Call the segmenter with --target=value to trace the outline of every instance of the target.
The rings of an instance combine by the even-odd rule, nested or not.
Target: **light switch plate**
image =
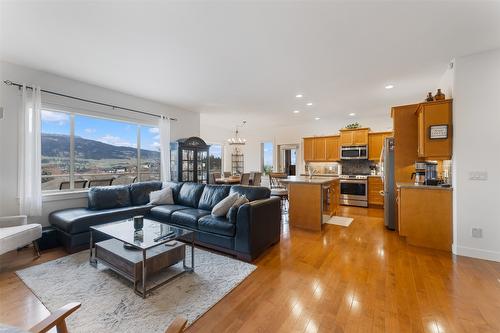
[[[472,180],[480,180],[484,181],[488,179],[488,172],[486,171],[471,171],[469,174],[469,179]]]

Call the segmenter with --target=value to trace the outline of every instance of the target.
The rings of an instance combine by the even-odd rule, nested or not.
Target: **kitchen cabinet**
[[[392,136],[392,132],[374,132],[368,134],[368,159],[372,161],[379,161],[384,141],[385,138],[388,137]]]
[[[407,186],[399,186],[397,192],[398,229],[400,236],[406,237],[406,242],[411,245],[424,247],[448,251],[451,251],[452,239],[452,190],[448,188]]]
[[[313,148],[314,138],[304,138],[304,144],[303,149],[304,161],[312,161],[314,157],[313,150]]]
[[[418,156],[422,158],[447,159],[451,159],[452,151],[452,99],[448,100],[424,103],[420,104],[416,112],[418,120],[418,143],[417,148]],[[431,126],[444,126],[441,128],[447,128],[447,137],[443,138],[435,138],[431,139]]]
[[[343,146],[366,145],[368,145],[368,137],[369,129],[367,128],[362,128],[358,129],[344,129],[340,130],[340,145]]]
[[[340,159],[339,136],[328,136],[330,137],[326,137],[326,161],[337,161]]]
[[[328,136],[326,137],[316,137],[304,138],[304,161],[309,162],[316,162],[335,161],[339,161],[339,136]]]
[[[383,206],[384,204],[384,198],[381,192],[383,192],[383,187],[382,178],[379,176],[369,176],[368,179],[368,202],[369,206]]]
[[[315,137],[313,141],[313,160],[316,161],[325,161],[326,159],[326,138],[324,137]]]

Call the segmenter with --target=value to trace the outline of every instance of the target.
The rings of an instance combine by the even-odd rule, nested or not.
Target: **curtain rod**
[[[42,92],[63,97],[77,100],[81,101],[95,104],[103,106],[110,107],[113,109],[120,109],[128,111],[142,114],[157,117],[163,117],[160,115],[146,112],[128,108],[114,105],[100,102],[82,98],[68,95],[52,91],[41,89]],[[4,80],[4,84],[11,86],[15,86],[19,88],[23,88],[23,84],[15,83],[9,80]],[[177,121],[178,118],[168,118],[173,121]],[[34,89],[30,86],[26,86],[27,89]]]

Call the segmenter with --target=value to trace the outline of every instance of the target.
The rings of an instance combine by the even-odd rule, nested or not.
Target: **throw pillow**
[[[212,210],[212,215],[216,217],[221,217],[226,215],[234,203],[239,197],[237,193],[233,193],[228,196],[215,205]]]
[[[233,208],[233,207],[237,210],[238,208],[244,204],[249,202],[248,197],[247,199],[246,195],[240,195],[242,196],[238,196],[238,198],[233,204],[231,208]],[[230,218],[230,212],[229,210],[226,216],[229,220]]]
[[[174,204],[174,202],[172,190],[170,187],[164,187],[163,189],[156,191],[154,191],[150,192],[149,197],[150,195],[150,200],[149,204],[153,205],[157,205]]]

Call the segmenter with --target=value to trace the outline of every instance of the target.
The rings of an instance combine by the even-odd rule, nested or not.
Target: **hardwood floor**
[[[355,217],[349,228],[327,225],[322,233],[290,229],[286,222],[283,227],[281,242],[255,262],[258,269],[240,285],[188,328],[187,332],[431,332],[500,332],[500,263],[454,256],[448,253],[409,246],[395,232],[387,231],[383,225],[383,211],[378,209],[342,208],[341,215]],[[0,321],[27,328],[49,313],[12,271],[31,264],[31,250],[0,258],[0,266],[5,272],[0,274]],[[35,263],[51,260],[65,254],[60,248],[45,253]]]

